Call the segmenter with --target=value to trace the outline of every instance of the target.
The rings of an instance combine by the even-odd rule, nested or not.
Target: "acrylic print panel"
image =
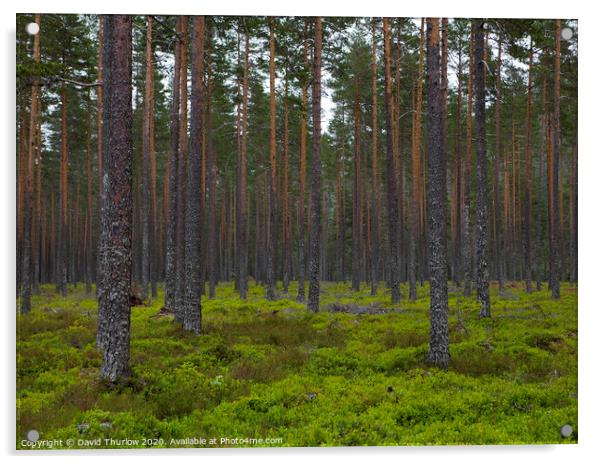
[[[495,19],[18,14],[16,39],[17,329],[16,448],[26,450],[119,448],[379,446],[577,443],[577,20]]]

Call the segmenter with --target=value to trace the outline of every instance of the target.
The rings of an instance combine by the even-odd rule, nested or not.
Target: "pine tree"
[[[428,163],[428,229],[430,292],[430,340],[427,358],[429,362],[439,367],[448,367],[450,360],[448,322],[447,254],[446,211],[446,163],[445,154],[442,149],[442,141],[446,134],[442,131],[441,105],[441,78],[439,54],[439,18],[427,18],[427,95]]]
[[[319,311],[320,291],[320,252],[321,230],[321,145],[321,82],[322,60],[322,18],[317,16],[314,20],[313,78],[312,87],[312,114],[313,128],[312,151],[311,190],[311,202],[310,207],[311,215],[309,237],[309,282],[308,309],[314,312]]]
[[[100,270],[105,276],[106,289],[100,294],[98,310],[106,314],[106,323],[101,326],[102,354],[101,377],[113,382],[129,375],[130,347],[130,289],[132,258],[132,77],[132,18],[127,15],[106,15],[104,19],[104,37],[103,66],[106,71],[104,83],[107,104],[103,105],[103,126],[106,130],[104,140],[106,152],[105,157],[106,161],[104,174],[107,201],[103,209],[102,221],[108,232],[108,240],[103,245],[107,248],[103,251],[104,257]]]

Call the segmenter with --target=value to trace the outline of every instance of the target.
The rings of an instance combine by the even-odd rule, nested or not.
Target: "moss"
[[[566,422],[577,428],[577,294],[574,287],[563,285],[560,301],[553,301],[545,291],[524,294],[520,285],[510,286],[502,296],[492,288],[492,319],[478,318],[479,304],[451,291],[449,319],[452,364],[448,370],[431,369],[425,362],[429,339],[428,286],[420,287],[417,301],[391,305],[389,295],[381,288],[374,298],[366,286],[352,295],[347,284],[323,284],[322,311],[313,315],[294,299],[296,283],[275,302],[266,302],[264,288],[251,285],[247,301],[241,301],[231,285],[218,285],[215,300],[203,299],[203,336],[197,337],[185,332],[169,317],[157,316],[164,300],[161,288],[157,301],[132,309],[131,378],[116,387],[97,381],[101,358],[95,347],[96,304],[80,286],[63,299],[56,296],[52,287],[45,285],[33,299],[33,312],[17,316],[17,442],[33,427],[46,439],[131,437],[164,440],[130,446],[170,446],[169,440],[190,437],[280,437],[284,446],[540,443],[576,442],[577,434],[564,440],[557,431]],[[332,313],[325,309],[335,303],[387,309],[381,314]],[[87,424],[87,430],[80,431],[77,424]]]

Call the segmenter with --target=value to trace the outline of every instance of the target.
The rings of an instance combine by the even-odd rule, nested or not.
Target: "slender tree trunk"
[[[104,19],[105,42],[104,49],[105,70],[107,62],[112,64],[104,82],[109,83],[105,90],[108,95],[108,105],[104,106],[103,125],[110,136],[105,138],[106,148],[105,182],[107,201],[103,211],[102,221],[109,232],[101,270],[105,277],[106,289],[100,294],[99,307],[107,316],[106,324],[102,326],[102,364],[100,372],[101,377],[113,382],[129,375],[130,345],[130,305],[132,226],[132,55],[132,17],[127,15],[106,15]]]
[[[275,273],[276,269],[275,252],[276,230],[276,170],[277,166],[276,151],[276,107],[275,84],[275,58],[274,17],[269,18],[269,68],[270,90],[269,104],[270,110],[270,148],[269,205],[269,217],[267,235],[267,261],[266,296],[268,300],[273,300],[276,298],[275,291]]]
[[[420,235],[420,176],[420,150],[422,111],[422,92],[423,70],[424,42],[424,17],[421,22],[420,52],[417,81],[416,104],[413,119],[412,160],[412,188],[411,211],[412,217],[410,231],[409,264],[408,282],[409,284],[409,299],[415,302],[417,297],[416,282],[418,267],[418,246]]]
[[[314,312],[319,311],[320,291],[320,251],[321,229],[321,156],[321,82],[322,60],[322,17],[315,17],[314,34],[313,72],[312,93],[312,111],[313,129],[312,152],[311,201],[311,215],[309,245],[309,284],[308,309]]]
[[[455,212],[456,234],[454,238],[455,247],[454,252],[455,265],[454,280],[458,288],[463,277],[462,245],[463,217],[463,197],[464,193],[463,184],[463,162],[461,142],[462,138],[461,136],[462,98],[462,59],[461,44],[459,41],[458,56],[458,68],[457,79],[458,83],[457,92],[456,133],[455,152],[455,161],[456,165],[455,186],[456,195],[455,200]]]
[[[103,102],[104,98],[103,89],[106,85],[96,86],[97,104],[97,193],[97,214],[100,219],[103,213],[104,196],[103,165],[104,167],[103,158],[104,154],[103,147],[103,128],[102,124]],[[102,227],[102,221],[98,220],[98,236],[96,248],[97,250],[96,275],[96,293],[98,298],[103,288],[103,277],[100,272],[100,268],[102,264],[103,257],[102,253],[104,249],[103,245],[106,240],[106,232]],[[103,51],[104,47],[103,34],[104,36],[103,25],[104,20],[102,16],[99,18],[98,39],[98,81],[103,81]],[[100,313],[99,315],[99,325],[100,323]]]
[[[63,297],[67,295],[68,259],[69,248],[68,244],[69,240],[69,235],[67,211],[68,203],[68,150],[67,117],[67,103],[66,88],[64,84],[61,93],[61,138],[60,183],[60,197],[59,244],[59,286],[60,292]]]
[[[209,287],[209,299],[215,298],[215,289],[217,281],[217,232],[216,217],[217,213],[216,204],[216,196],[217,170],[216,157],[213,145],[212,122],[212,32],[210,24],[206,27],[208,36],[206,40],[207,67],[206,82],[206,124],[205,124],[207,160],[207,170],[209,175],[208,204],[207,213],[208,221],[207,260]]]
[[[290,230],[289,196],[288,163],[288,89],[288,79],[285,75],[285,90],[283,106],[283,147],[282,153],[283,161],[283,165],[282,206],[283,204],[282,219],[283,255],[282,265],[283,263],[283,291],[288,294],[288,289],[290,278],[291,261],[290,238],[289,234]]]
[[[361,234],[360,229],[361,224],[360,199],[360,185],[361,181],[360,176],[361,154],[360,126],[359,117],[360,108],[359,95],[359,82],[357,74],[354,78],[354,85],[355,93],[353,110],[354,122],[354,147],[353,170],[353,179],[352,200],[353,204],[352,215],[352,291],[359,291],[360,287],[360,248]]]
[[[485,22],[481,20],[473,20],[475,32],[475,66],[475,110],[477,157],[477,203],[476,226],[476,275],[477,301],[481,304],[480,317],[490,317],[490,300],[488,263],[489,242],[488,227],[489,223],[488,212],[488,193],[489,189],[488,172],[488,164],[486,138],[485,78],[485,37],[484,30]]]
[[[556,22],[556,40],[555,61],[554,80],[555,84],[554,101],[553,130],[553,141],[552,186],[552,241],[550,253],[550,266],[551,270],[550,277],[550,285],[552,294],[552,298],[556,299],[560,298],[560,281],[561,265],[560,248],[561,244],[560,239],[559,193],[560,127],[560,61],[561,21],[559,18]]]
[[[393,145],[393,125],[391,75],[391,55],[390,28],[388,18],[383,18],[384,55],[385,61],[385,87],[387,150],[387,200],[389,230],[390,266],[390,282],[392,303],[397,304],[400,300],[399,277],[399,217],[398,194]]]
[[[577,283],[578,279],[578,200],[578,136],[575,140],[572,163],[571,192],[571,262],[571,283]]]
[[[525,288],[527,293],[531,293],[532,289],[531,283],[532,279],[531,242],[531,219],[532,189],[532,182],[531,178],[532,174],[531,137],[531,119],[532,91],[533,81],[532,77],[533,59],[533,45],[531,39],[529,55],[528,88],[526,121],[525,142],[525,169],[526,173],[525,182],[524,228],[525,278]]]
[[[428,362],[443,368],[448,367],[450,360],[448,324],[447,252],[446,215],[446,164],[445,153],[442,149],[442,141],[445,135],[442,130],[440,73],[439,52],[439,20],[435,18],[427,18],[427,97],[428,111],[427,115],[428,133],[428,209],[430,297],[430,340],[428,356]]]
[[[473,262],[471,225],[470,216],[472,177],[472,117],[473,95],[474,55],[474,28],[471,23],[470,42],[470,59],[468,81],[468,102],[466,120],[466,154],[464,172],[464,199],[462,225],[463,227],[463,238],[462,242],[463,250],[464,290],[464,296],[470,296],[472,286],[473,272]]]
[[[88,295],[92,293],[93,270],[93,255],[92,251],[93,247],[92,234],[93,206],[92,199],[92,190],[93,186],[92,179],[92,148],[91,144],[92,130],[92,110],[90,97],[90,93],[87,94],[87,109],[88,113],[87,120],[87,157],[86,168],[87,190],[86,223],[85,246],[85,264],[86,268],[85,272],[86,292]]]
[[[298,211],[299,233],[298,248],[299,258],[298,273],[299,277],[297,301],[301,302],[305,301],[306,253],[306,235],[307,231],[306,222],[305,194],[306,180],[307,123],[308,91],[308,81],[302,82],[301,107],[300,136],[299,169],[299,194]],[[305,20],[304,39],[303,48],[305,69],[309,68],[308,57],[308,31],[309,21]]]
[[[237,206],[237,221],[238,243],[237,249],[238,253],[238,288],[241,299],[246,299],[247,295],[248,279],[248,238],[247,231],[248,227],[247,192],[247,126],[248,104],[248,81],[250,41],[248,31],[245,35],[245,47],[243,69],[242,121],[241,136],[240,165],[238,172],[239,176],[239,192]]]
[[[503,163],[503,156],[501,152],[501,101],[502,81],[501,76],[502,54],[502,37],[499,33],[498,40],[498,53],[497,58],[496,81],[495,121],[495,148],[494,171],[494,219],[493,217],[495,231],[494,242],[496,253],[497,274],[499,285],[499,293],[504,292],[504,281],[503,262],[505,255],[504,231],[502,229],[502,222],[500,218],[501,211],[499,193],[499,169],[500,159]]]
[[[151,133],[150,123],[154,110],[152,106],[152,95],[153,55],[152,48],[153,16],[147,16],[146,45],[146,61],[145,86],[143,116],[143,152],[142,187],[142,227],[141,276],[142,298],[147,299],[150,279],[150,270],[152,258],[151,253],[152,248],[151,237],[152,218],[151,203],[151,164],[150,160],[151,156],[150,152],[151,146]]]
[[[169,168],[168,213],[166,219],[166,246],[165,269],[165,292],[164,305],[168,310],[175,311],[176,305],[176,288],[177,284],[176,265],[176,235],[177,213],[178,171],[179,136],[180,91],[181,55],[182,44],[181,40],[182,30],[182,21],[179,17],[176,21],[176,31],[174,69],[174,76],[172,90],[172,101],[170,127],[170,147]]]
[[[29,138],[27,154],[27,162],[25,174],[24,203],[25,212],[23,223],[22,262],[22,278],[21,313],[25,314],[31,312],[32,268],[32,223],[34,208],[33,188],[34,172],[34,162],[36,147],[36,117],[38,113],[38,82],[36,78],[32,84],[31,97],[31,103],[29,127]],[[34,36],[33,53],[33,59],[37,64],[40,60],[40,32]],[[35,14],[35,22],[40,26],[41,18],[41,14]]]
[[[174,321],[184,323],[184,319],[186,283],[186,255],[185,234],[187,209],[186,200],[188,166],[188,134],[187,129],[188,113],[187,96],[188,64],[189,20],[188,16],[182,16],[182,38],[180,82],[180,108],[179,139],[177,195],[176,253],[176,287]]]
[[[378,220],[378,209],[377,205],[379,181],[377,168],[378,164],[378,136],[377,132],[378,126],[378,103],[377,80],[377,64],[376,49],[377,45],[376,26],[375,21],[372,22],[372,62],[371,66],[372,74],[372,152],[372,171],[371,194],[371,236],[370,240],[371,246],[370,275],[371,285],[371,296],[377,295],[378,280],[377,273],[377,269],[379,257],[379,242],[378,237],[379,233]]]

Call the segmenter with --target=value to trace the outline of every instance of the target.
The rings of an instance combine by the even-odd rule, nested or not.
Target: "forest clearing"
[[[17,14],[16,201],[17,449],[82,448],[577,443],[578,138],[577,117],[577,19],[495,19]]]

